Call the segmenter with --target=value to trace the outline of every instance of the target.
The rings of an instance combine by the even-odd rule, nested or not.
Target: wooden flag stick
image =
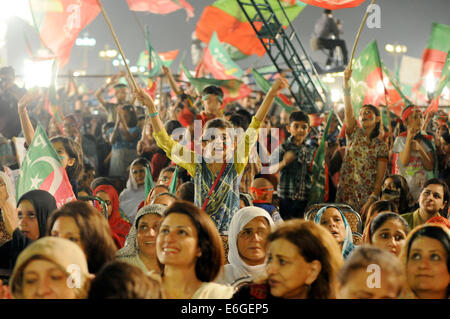
[[[116,44],[121,55],[129,77],[130,78],[135,90],[137,91],[138,87],[128,65],[126,57],[120,45],[119,41],[115,32],[108,16],[101,2],[101,0],[97,0],[97,2],[108,25],[113,37]]]
[[[349,65],[351,70],[352,62],[354,57],[354,53],[356,48],[357,43],[358,43],[361,32],[363,27],[366,22],[368,15],[369,12],[368,9],[367,9],[362,21],[361,26],[360,24],[359,30],[355,39],[355,40],[352,51],[350,62]],[[369,8],[374,4],[375,0],[372,0],[371,3],[368,8]]]

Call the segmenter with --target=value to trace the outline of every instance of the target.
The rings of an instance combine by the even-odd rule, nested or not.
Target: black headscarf
[[[51,194],[46,191],[40,190],[32,190],[21,196],[17,203],[17,208],[22,201],[27,200],[32,204],[36,212],[36,217],[38,222],[39,234],[39,238],[44,237],[46,233],[47,221],[50,214],[57,209],[55,198]],[[27,237],[17,228],[13,233],[12,239],[0,247],[0,268],[12,269],[19,254],[33,241]]]

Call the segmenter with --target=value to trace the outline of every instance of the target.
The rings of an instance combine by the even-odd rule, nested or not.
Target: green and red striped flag
[[[344,9],[345,8],[350,8],[358,6],[364,2],[366,0],[300,0],[303,2],[307,4],[332,10]]]
[[[240,79],[244,74],[243,70],[232,60],[230,56],[221,43],[218,38],[216,32],[213,32],[209,45],[205,49],[202,61],[205,71],[209,71],[215,79]]]
[[[447,53],[450,49],[450,25],[440,24],[435,22],[432,25],[431,31],[428,43],[422,55],[422,61],[421,76],[420,80],[412,90],[413,94],[413,97],[417,104],[426,104],[428,100],[428,91],[432,91],[436,87],[436,83],[438,82],[447,57]]]
[[[174,173],[172,175],[169,187],[169,192],[175,195],[177,186],[178,172],[178,165],[176,165]]]
[[[325,161],[325,143],[329,128],[333,115],[333,111],[330,111],[327,120],[325,128],[318,148],[314,156],[311,169],[311,187],[308,201],[308,205],[310,205],[318,203],[322,203],[328,200],[329,193],[328,178],[328,168]]]
[[[257,85],[263,92],[267,94],[271,87],[272,86],[270,82],[261,75],[256,69],[252,68],[251,72],[252,72],[253,76],[255,79]],[[281,106],[289,113],[291,113],[294,109],[293,105],[292,107],[291,104],[292,104],[290,101],[284,94],[280,93],[275,99],[276,102]]]
[[[215,31],[221,41],[230,45],[236,49],[232,50],[232,57],[241,58],[254,54],[261,56],[265,55],[265,50],[237,1],[227,0],[218,0],[205,8],[196,26],[196,37],[207,44]],[[283,8],[290,21],[294,20],[307,5],[298,1],[286,0],[268,0],[275,14],[282,25],[286,27],[289,23],[282,10]],[[262,22],[256,22],[256,28],[261,29],[263,25]],[[248,9],[251,17],[255,14],[255,9]],[[256,3],[265,4],[265,0],[255,0]]]
[[[77,199],[74,194],[66,172],[63,167],[59,156],[53,147],[42,127],[38,125],[32,141],[21,166],[17,183],[16,198],[18,199],[25,193],[31,190],[39,189],[47,191],[54,196],[58,207],[66,203]]]
[[[30,8],[33,18],[34,25],[38,32],[42,44],[51,51],[58,59],[61,68],[67,64],[70,58],[70,52],[81,30],[94,20],[100,12],[100,8],[96,0],[29,0]]]
[[[128,5],[131,11],[143,11],[150,12],[156,14],[160,14],[164,15],[181,9],[185,9],[187,14],[187,21],[194,16],[194,8],[185,0],[127,0]]]
[[[386,92],[386,99],[387,105],[390,111],[394,113],[401,118],[401,112],[404,107],[408,105],[412,104],[408,97],[403,93],[400,85],[395,77],[393,77],[391,73],[387,68],[383,62],[381,63],[383,75],[383,81],[385,88]]]
[[[439,99],[445,86],[446,86],[449,81],[450,75],[450,49],[447,54],[446,61],[444,65],[443,69],[441,73],[441,77],[437,86],[430,104],[425,113],[432,112],[437,112],[439,104]]]
[[[158,54],[164,66],[169,67],[171,66],[173,62],[176,58],[179,52],[178,48],[177,50],[175,50],[164,52],[159,52]],[[148,50],[145,50],[140,53],[136,66],[141,67],[145,67],[146,71],[148,69],[149,57]]]

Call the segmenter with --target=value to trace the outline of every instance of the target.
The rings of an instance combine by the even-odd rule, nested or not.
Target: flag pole
[[[374,4],[375,0],[372,0],[371,3],[366,11],[366,12],[360,25],[359,30],[355,39],[349,64],[351,70],[352,62],[354,57],[354,53],[356,48],[357,43],[358,43],[361,32],[364,25],[367,19],[369,11],[367,10]]]
[[[127,62],[126,57],[121,47],[118,39],[113,27],[107,14],[101,2],[101,0],[97,0],[97,2],[106,21],[111,32],[115,42],[121,55],[128,74],[134,87],[134,90],[138,91],[137,90],[138,87],[132,74]]]

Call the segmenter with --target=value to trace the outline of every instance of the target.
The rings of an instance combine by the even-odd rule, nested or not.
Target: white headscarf
[[[135,163],[133,162],[130,167],[129,177],[126,184],[126,188],[122,191],[119,197],[120,208],[126,215],[131,222],[133,222],[137,213],[140,203],[146,199],[145,184],[138,186],[132,172],[131,166]]]
[[[255,278],[262,274],[265,270],[265,263],[260,265],[252,266],[249,265],[240,257],[237,244],[238,235],[247,224],[256,217],[265,217],[270,225],[270,229],[273,230],[275,225],[269,213],[265,210],[261,208],[253,206],[245,207],[237,211],[233,217],[230,224],[228,238],[229,249],[228,256],[229,264],[225,265],[224,269],[225,273],[225,279],[228,284],[233,284],[235,281],[244,277],[250,277]]]

